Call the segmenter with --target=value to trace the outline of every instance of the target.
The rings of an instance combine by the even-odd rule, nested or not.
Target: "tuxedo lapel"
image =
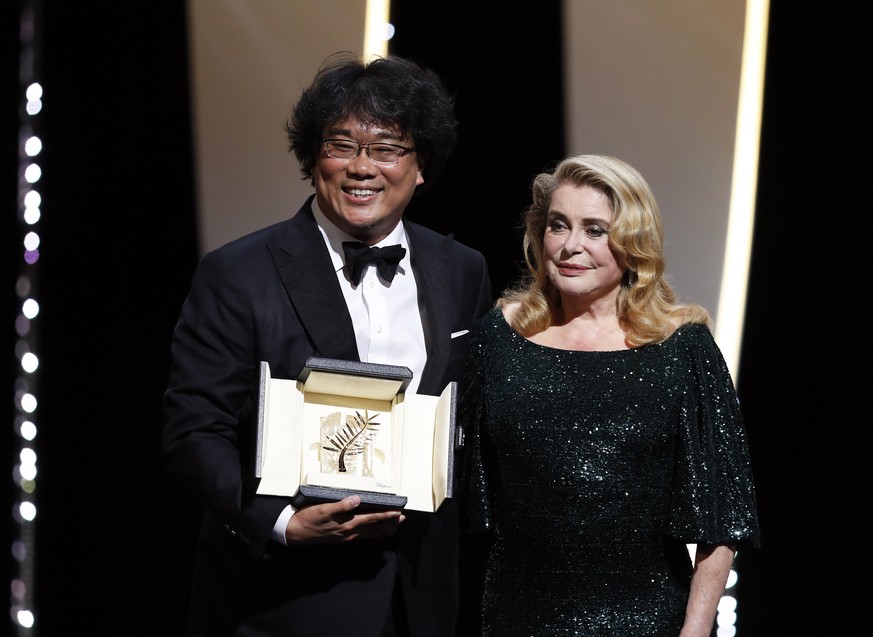
[[[330,258],[307,201],[297,214],[289,221],[284,234],[269,244],[271,255],[286,292],[318,356],[359,361],[353,325]],[[453,239],[451,235],[434,239],[432,234],[425,233],[414,223],[404,222],[410,242],[412,268],[416,281],[427,353],[427,359],[418,392],[436,394],[442,391],[444,374],[448,362],[450,342],[438,335],[448,335],[452,329],[451,320],[455,308],[452,294],[450,253]]]
[[[451,263],[448,257],[451,253],[452,235],[432,240],[425,234],[420,232],[414,223],[405,223],[410,243],[412,268],[417,284],[420,307],[427,351],[427,359],[418,392],[428,394],[439,394],[443,389],[442,383],[449,356],[448,341],[439,338],[439,335],[449,335],[451,328],[451,317],[454,310],[451,282]]]
[[[318,356],[358,361],[359,357],[352,322],[328,252],[311,212],[308,200],[298,213],[289,221],[288,232],[276,243],[269,246],[272,257],[287,294]]]

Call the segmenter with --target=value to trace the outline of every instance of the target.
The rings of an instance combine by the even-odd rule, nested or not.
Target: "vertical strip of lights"
[[[735,383],[739,381],[739,358],[744,320],[756,201],[767,42],[769,19],[769,0],[747,0],[735,140],[730,207],[715,334],[716,339],[723,351]]]
[[[723,350],[735,384],[739,386],[739,362],[746,303],[747,280],[750,262],[756,200],[768,28],[769,24],[769,0],[747,0],[734,156],[733,178],[727,236],[715,335],[717,341]],[[743,558],[738,552],[735,566],[730,573],[725,592],[719,602],[716,620],[718,637],[736,637],[738,567]]]
[[[18,488],[12,511],[18,535],[12,538],[13,576],[10,586],[11,602],[11,619],[19,637],[36,635],[36,613],[33,602],[36,505],[37,370],[39,365],[37,346],[39,304],[37,300],[37,277],[39,256],[41,200],[38,184],[42,173],[38,159],[43,146],[37,128],[42,107],[42,88],[38,81],[39,52],[37,44],[39,0],[29,0],[22,3],[20,30],[19,84],[23,98],[19,118],[19,183],[18,218],[22,236],[22,255],[15,285],[20,308],[15,320],[16,339],[15,354],[20,364],[15,380],[14,395],[15,406],[14,427],[20,445],[19,460],[13,469],[13,476]]]
[[[388,41],[393,35],[393,27],[390,22],[390,0],[368,0],[366,6],[363,60],[375,56],[385,56],[388,51]]]

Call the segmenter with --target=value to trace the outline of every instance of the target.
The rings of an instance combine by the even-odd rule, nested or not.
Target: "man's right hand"
[[[398,527],[407,517],[399,510],[355,512],[361,501],[359,496],[353,495],[336,502],[305,506],[298,509],[288,522],[285,532],[287,544],[313,544],[346,542],[358,539],[373,539],[393,535]]]

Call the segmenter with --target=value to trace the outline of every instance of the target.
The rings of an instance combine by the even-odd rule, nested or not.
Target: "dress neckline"
[[[506,320],[498,307],[497,317],[514,338],[522,342],[527,346],[547,351],[562,353],[573,353],[580,354],[601,355],[631,353],[647,349],[653,346],[666,344],[673,340],[682,330],[692,324],[688,323],[681,325],[666,339],[659,343],[654,343],[625,349],[611,350],[580,350],[566,349],[545,345],[532,341],[518,333]]]

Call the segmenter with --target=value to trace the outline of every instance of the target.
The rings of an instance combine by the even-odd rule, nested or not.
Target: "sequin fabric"
[[[531,343],[514,332],[495,308],[476,325],[468,372],[462,384],[457,417],[466,431],[461,497],[466,532],[495,531],[495,541],[489,561],[482,605],[485,637],[668,637],[680,633],[692,570],[686,543],[736,542],[739,547],[759,545],[759,531],[747,440],[735,390],[723,357],[706,326],[685,324],[663,343],[624,351],[588,352],[558,350]]]

